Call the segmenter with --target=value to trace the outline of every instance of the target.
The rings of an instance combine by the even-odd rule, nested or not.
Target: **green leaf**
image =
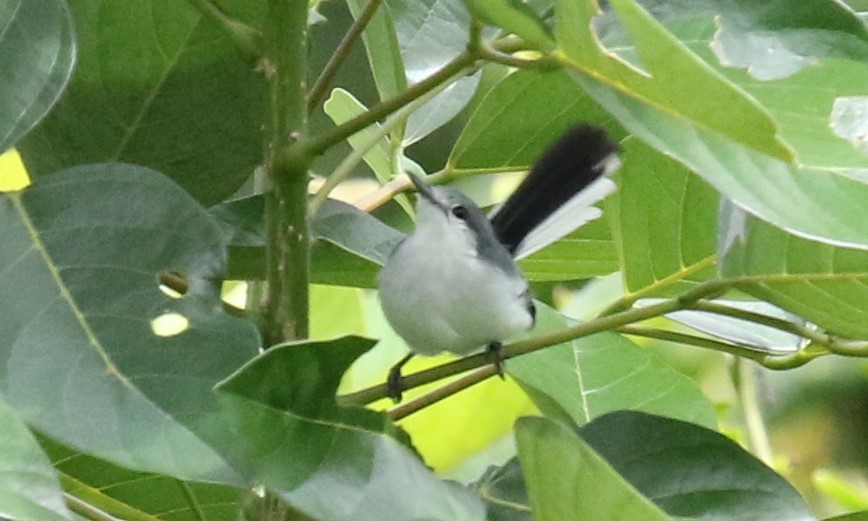
[[[59,472],[66,492],[117,518],[133,520],[164,519],[168,521],[199,521],[201,513],[210,521],[228,521],[237,520],[242,497],[249,491],[220,484],[188,482],[162,474],[155,474],[132,471],[75,451],[47,439],[42,439],[41,443]]]
[[[620,0],[614,4],[639,49],[640,57],[653,77],[637,74],[634,69],[600,50],[588,26],[588,17],[595,13],[587,4],[562,2],[558,6],[560,26],[570,28],[561,36],[561,43],[572,59],[573,76],[594,99],[608,109],[624,126],[653,147],[677,159],[739,205],[765,220],[803,235],[860,247],[868,244],[868,233],[862,225],[868,214],[861,201],[868,199],[868,185],[853,178],[831,172],[797,168],[785,162],[791,160],[789,151],[777,140],[772,120],[729,83],[690,53],[643,11],[627,0]],[[691,77],[690,83],[679,82],[683,77]]]
[[[603,125],[616,140],[625,134],[601,107],[575,85],[565,73],[559,71],[545,73],[521,70],[508,76],[487,92],[462,132],[450,156],[447,169],[460,173],[478,170],[495,171],[515,171],[528,169],[551,143],[572,125],[582,121],[588,121]]]
[[[602,48],[590,26],[590,18],[598,13],[593,1],[584,0],[577,2],[561,1],[556,4],[556,14],[559,28],[563,28],[558,35],[559,43],[570,60],[564,65],[596,79],[622,94],[649,106],[658,107],[687,124],[709,129],[745,146],[783,160],[790,160],[791,152],[776,138],[774,124],[762,108],[689,51],[644,10],[631,0],[617,0],[612,2],[619,20],[628,30],[644,69],[647,73],[640,74],[636,67],[617,59]],[[620,122],[626,126],[626,121],[619,117]],[[601,103],[607,109],[612,110],[606,103]],[[593,92],[588,93],[600,102]],[[691,78],[689,82],[682,81],[687,77]]]
[[[519,264],[525,276],[532,281],[562,281],[584,279],[611,274],[619,270],[619,261],[617,249],[610,232],[608,222],[604,219],[597,219],[586,224],[579,229],[527,258],[521,260]]]
[[[219,416],[199,418],[214,436],[213,440],[241,467],[264,480],[265,485],[296,507],[317,518],[347,520],[360,518],[410,520],[423,516],[427,519],[479,519],[483,517],[480,502],[464,490],[439,480],[411,453],[391,438],[396,437],[406,445],[410,442],[383,414],[357,407],[337,407],[335,393],[342,376],[355,359],[374,345],[374,341],[357,337],[345,337],[336,340],[293,343],[274,347],[252,361],[217,387],[226,393],[221,399]],[[214,430],[210,424],[214,419],[225,423],[225,428]],[[426,491],[423,497],[417,493],[420,487]]]
[[[402,233],[390,227],[368,214],[350,205],[333,201],[321,207],[312,224],[312,234],[317,240],[313,249],[314,282],[363,287],[374,287],[376,275],[391,253],[404,237]],[[319,252],[319,243],[330,246],[329,250],[323,249],[323,254]],[[350,260],[357,268],[351,271],[347,271]],[[341,255],[326,255],[328,250]],[[343,260],[344,264],[334,264]]]
[[[318,283],[359,287],[375,287],[377,273],[394,248],[403,239],[404,235],[373,217],[348,204],[329,199],[325,202],[311,223],[312,235],[315,239],[312,250],[312,282]],[[227,279],[264,278],[265,241],[264,220],[264,200],[262,196],[253,196],[226,202],[212,208],[211,212],[223,228],[230,246]]]
[[[754,521],[799,521],[815,519],[793,486],[740,447],[737,443],[719,433],[685,422],[632,411],[621,411],[602,417],[579,430],[581,437],[624,478],[670,515],[701,518],[744,519]]]
[[[341,124],[365,112],[367,108],[350,93],[340,88],[335,88],[323,106],[325,112],[337,125]],[[382,139],[379,143],[368,151],[363,158],[380,182],[384,183],[391,179],[393,171],[390,147],[386,139]],[[353,135],[348,139],[350,146],[354,149],[358,149],[360,145],[370,140],[375,133],[375,124]]]
[[[729,439],[718,433],[689,423],[632,411],[620,411],[598,418],[577,431],[585,444],[582,453],[590,450],[605,466],[602,476],[611,472],[631,486],[636,495],[647,499],[676,519],[738,519],[762,521],[815,520],[795,489],[785,480]],[[490,469],[476,486],[487,500],[496,520],[530,520],[527,510],[527,492],[533,493],[532,474],[537,470],[527,466],[521,446],[521,423],[518,427],[520,457],[524,475],[518,472],[517,462],[512,460],[502,467]],[[569,467],[563,468],[575,455],[561,453],[561,459],[546,465],[569,476]],[[599,499],[585,488],[572,495],[590,502]],[[565,439],[572,433],[549,422],[548,431],[558,431],[559,437]],[[520,421],[542,424],[545,420],[526,418]],[[534,520],[539,515],[534,502]],[[595,514],[589,519],[602,519]]]
[[[642,3],[698,56],[762,104],[778,125],[778,133],[796,152],[800,164],[824,168],[857,168],[865,165],[866,153],[857,140],[833,132],[837,98],[859,97],[865,94],[861,80],[868,72],[863,50],[848,60],[854,50],[864,48],[865,29],[857,19],[835,2],[820,0],[792,3],[776,8],[749,4],[735,0],[717,0],[713,2],[689,2],[675,6],[665,0],[646,0]],[[622,58],[638,64],[634,46],[611,13],[606,13],[599,24],[601,39]],[[765,82],[753,76],[766,65],[793,75]],[[724,65],[727,55],[749,59],[751,68],[746,70]],[[768,43],[769,47],[756,50],[756,54],[748,55],[742,47],[751,47],[756,40]],[[724,38],[721,27],[726,27],[731,37]],[[760,75],[769,75],[775,71],[760,71]]]
[[[57,475],[38,443],[18,414],[4,400],[0,399],[0,517],[46,521],[70,520],[75,518],[65,504]]]
[[[574,425],[583,425],[604,414],[621,409],[636,409],[682,419],[715,428],[717,422],[711,405],[693,381],[668,365],[653,353],[639,347],[620,335],[612,333],[601,333],[535,352],[509,361],[507,367],[508,372],[528,394],[544,415]],[[561,329],[567,326],[563,317],[546,307],[538,306],[537,324],[534,334]]]
[[[827,518],[823,521],[868,521],[868,511],[861,512],[855,512],[843,515],[830,518]]]
[[[199,418],[197,428],[212,433],[212,441],[232,461],[290,504],[314,518],[347,521],[359,519],[393,519],[397,521],[411,521],[423,518],[440,521],[484,519],[483,506],[477,498],[455,484],[441,481],[410,452],[390,437],[354,427],[299,417],[289,412],[281,412],[257,402],[224,393],[219,402],[219,409]]]
[[[422,80],[441,68],[467,48],[470,17],[461,0],[418,0],[413,2],[395,1],[387,2],[393,20],[408,83],[413,84]],[[480,81],[480,74],[462,77],[417,110],[408,118],[406,132],[402,145],[407,146],[420,140],[456,116],[470,101]]]
[[[352,334],[364,335],[368,333],[365,314],[365,307],[366,293],[363,289],[331,285],[325,285],[311,284],[310,289],[310,339],[325,339]],[[339,316],[341,320],[334,319]]]
[[[96,162],[130,162],[161,170],[205,204],[214,203],[235,192],[261,160],[264,81],[221,30],[187,3],[150,0],[117,4],[103,0],[73,0],[71,5],[78,34],[78,63],[66,94],[47,118],[18,146],[30,174],[38,177],[73,165]],[[260,3],[232,0],[220,3],[223,9],[245,22],[259,22],[263,9]]]
[[[12,146],[46,115],[62,93],[71,75],[75,58],[75,43],[71,15],[64,0],[9,0],[0,5],[0,25],[3,29],[0,33],[0,70],[4,70],[4,80],[0,86],[0,153]]]
[[[474,17],[487,24],[498,26],[508,33],[513,33],[541,49],[548,50],[555,48],[555,43],[550,33],[543,23],[532,9],[520,0],[464,0],[466,6]]]
[[[747,68],[750,74],[758,80],[769,80],[787,76],[810,66],[816,57],[837,56],[862,61],[868,53],[868,29],[851,10],[841,3],[828,0],[810,0],[793,3],[782,0],[775,0],[761,5],[748,2],[723,1],[719,2],[726,10],[721,17],[720,29],[711,46],[724,66]]]
[[[224,242],[219,229],[202,207],[169,180],[153,171],[130,165],[108,164],[77,168],[38,180],[26,191],[0,198],[0,232],[4,246],[0,252],[0,392],[31,426],[66,445],[129,468],[169,474],[182,478],[237,482],[241,479],[213,450],[156,404],[155,396],[171,400],[183,395],[200,379],[223,377],[256,352],[259,337],[250,323],[221,314],[214,278],[225,262]],[[160,273],[177,272],[189,280],[190,290],[184,298],[171,299],[158,289]],[[159,336],[151,321],[172,314],[185,317],[189,327],[176,336]],[[203,357],[202,345],[212,345],[212,356]],[[180,367],[180,360],[200,360],[191,367]]]
[[[716,275],[714,268],[718,200],[719,194],[699,178],[674,161],[635,139],[628,139],[623,143],[622,154],[624,165],[619,173],[620,190],[616,193],[617,223],[619,230],[617,244],[623,260],[623,275],[629,293],[644,296],[670,294],[686,289],[685,282],[706,280]]]
[[[474,485],[478,494],[487,502],[489,521],[531,521],[530,501],[521,468],[517,458],[510,459],[505,465],[489,467],[486,471]]]
[[[836,247],[795,237],[750,216],[728,204],[721,215],[721,235],[718,254],[721,277],[733,279],[739,289],[781,307],[839,335],[860,338],[868,337],[868,323],[865,311],[868,307],[868,252]]]
[[[698,311],[679,311],[665,315],[669,318],[705,334],[740,345],[753,347],[769,351],[794,351],[800,347],[803,341],[801,337],[777,328],[724,315]],[[731,301],[716,299],[715,303],[735,309],[743,310],[778,319],[800,324],[804,322],[791,314],[765,302],[745,301]]]
[[[604,521],[621,521],[627,519],[641,521],[664,521],[670,518],[644,497],[609,465],[606,461],[577,435],[564,426],[553,421],[541,418],[522,418],[516,424],[516,436],[520,458],[534,519],[541,521],[595,520]]]
[[[366,25],[362,37],[371,71],[381,100],[389,99],[406,89],[408,84],[401,53],[401,47],[398,41],[394,23],[390,10],[386,8],[378,8]],[[407,122],[401,122],[389,132],[393,143],[396,147],[402,142]],[[348,0],[347,5],[356,20],[368,2],[361,0]]]
[[[342,376],[356,359],[374,346],[377,341],[360,337],[349,336],[332,340],[289,343],[273,347],[251,361],[218,385],[217,389],[261,402],[278,410],[287,411],[302,417],[364,427],[379,432],[394,429],[383,414],[361,408],[350,408],[338,407],[335,398]]]
[[[366,26],[362,36],[373,76],[381,99],[391,98],[406,88],[407,84],[399,45],[393,21],[389,9],[379,8],[374,14]],[[367,2],[362,0],[348,0],[347,4],[354,18],[358,17]]]

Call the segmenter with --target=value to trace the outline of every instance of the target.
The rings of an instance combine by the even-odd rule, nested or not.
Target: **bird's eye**
[[[467,207],[460,205],[456,205],[451,208],[451,212],[457,219],[463,220],[467,218],[468,214]]]

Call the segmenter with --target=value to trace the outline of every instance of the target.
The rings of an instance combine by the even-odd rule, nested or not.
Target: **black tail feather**
[[[589,185],[605,172],[605,159],[619,149],[618,144],[610,140],[603,129],[585,124],[570,129],[544,153],[520,185],[492,218],[492,223],[497,236],[510,252],[514,253],[525,237],[530,232],[576,194]]]

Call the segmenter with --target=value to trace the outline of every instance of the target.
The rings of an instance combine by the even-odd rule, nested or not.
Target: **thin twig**
[[[369,0],[352,24],[336,48],[311,89],[307,99],[308,112],[312,112],[320,103],[339,69],[349,55],[352,48],[381,4],[383,0]]]
[[[67,505],[73,512],[86,519],[93,521],[121,521],[121,519],[113,516],[68,493],[64,493],[64,499]]]
[[[470,73],[477,58],[466,51],[460,54],[435,73],[398,94],[373,106],[366,112],[332,129],[298,144],[303,149],[303,153],[313,156],[320,155],[331,147],[372,124],[381,120],[446,82],[452,80],[455,75]]]
[[[570,327],[549,334],[527,339],[503,347],[502,356],[504,360],[551,346],[632,323],[662,315],[680,309],[680,303],[676,298],[644,307],[631,309],[620,313],[598,318],[594,320]],[[407,390],[451,376],[491,364],[491,356],[487,353],[479,353],[432,368],[406,376],[402,380],[402,389]],[[343,405],[362,405],[388,396],[388,390],[385,384],[373,387],[339,397],[339,402]]]
[[[862,340],[847,340],[836,337],[819,330],[794,322],[742,309],[731,307],[720,303],[702,300],[689,305],[689,309],[714,313],[752,322],[788,332],[808,340],[815,346],[822,346],[834,353],[849,356],[863,357],[868,356],[868,341]]]
[[[756,367],[748,364],[745,360],[736,357],[733,368],[733,379],[739,398],[739,402],[741,406],[751,451],[763,462],[768,466],[772,466],[773,454],[762,416],[757,390],[757,374]]]
[[[188,0],[199,12],[212,21],[227,34],[250,61],[255,61],[261,57],[262,34],[256,29],[228,16],[215,4],[209,0]]]
[[[627,325],[616,328],[617,332],[628,335],[650,338],[699,347],[750,359],[759,362],[770,356],[774,356],[776,353],[751,347],[743,346],[708,338],[672,331],[637,325]]]
[[[409,103],[393,114],[381,125],[377,126],[366,140],[354,149],[332,172],[309,202],[308,215],[313,216],[324,202],[332,190],[349,175],[358,163],[362,161],[365,155],[384,138],[394,127],[402,122],[421,106],[426,103],[448,86],[450,82],[446,81],[439,86]]]
[[[429,392],[395,406],[388,410],[387,414],[392,421],[397,421],[436,403],[463,390],[473,386],[497,374],[497,371],[493,365],[487,365],[479,368]]]

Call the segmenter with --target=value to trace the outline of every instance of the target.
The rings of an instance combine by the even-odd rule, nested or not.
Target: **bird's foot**
[[[387,394],[395,403],[399,403],[402,399],[402,394],[404,389],[404,385],[402,373],[402,368],[414,355],[411,353],[403,358],[390,369],[386,383],[387,387]]]
[[[492,359],[492,364],[494,365],[496,372],[501,379],[505,379],[505,366],[504,364],[505,360],[503,356],[503,344],[500,342],[492,342],[487,347],[487,351]]]

